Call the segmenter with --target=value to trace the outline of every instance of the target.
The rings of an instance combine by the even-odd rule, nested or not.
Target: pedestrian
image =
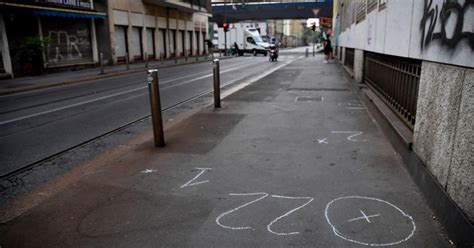
[[[326,39],[324,41],[324,47],[325,59],[324,63],[328,63],[332,58],[332,46],[329,33],[328,35],[327,33]]]
[[[234,45],[236,56],[241,56],[241,52],[240,51],[237,43],[235,42],[234,41]]]

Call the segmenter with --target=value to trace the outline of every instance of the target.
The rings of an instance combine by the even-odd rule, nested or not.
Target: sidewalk
[[[32,90],[57,86],[67,84],[76,83],[98,79],[111,77],[138,72],[144,71],[150,68],[159,68],[199,62],[209,61],[210,57],[208,56],[199,56],[195,57],[183,58],[176,59],[169,59],[162,61],[150,61],[146,69],[146,62],[138,62],[129,65],[129,69],[128,71],[125,64],[115,65],[108,65],[104,67],[104,74],[101,74],[101,67],[87,68],[71,71],[56,72],[35,76],[29,76],[10,79],[0,80],[0,95],[3,95]],[[224,59],[224,57],[219,57],[219,54],[215,54],[216,58]]]
[[[397,247],[450,247],[444,233],[389,142],[354,91],[342,68],[336,64],[323,64],[322,55],[296,61],[224,99],[222,109],[216,110],[209,107],[165,129],[166,148],[154,148],[150,132],[46,184],[1,212],[2,219],[12,210],[27,209],[32,202],[41,203],[19,217],[0,226],[0,246],[5,247],[359,247],[387,245]]]

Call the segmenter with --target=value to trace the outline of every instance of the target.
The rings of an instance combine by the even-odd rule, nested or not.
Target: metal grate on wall
[[[421,61],[419,60],[398,57],[371,53],[365,53],[364,79],[367,84],[373,88],[376,92],[387,104],[402,120],[409,128],[413,130],[416,119],[416,110],[421,68]]]

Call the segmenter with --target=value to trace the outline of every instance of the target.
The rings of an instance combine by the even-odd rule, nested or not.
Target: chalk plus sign
[[[360,219],[364,219],[369,223],[371,223],[369,218],[371,218],[376,217],[381,215],[379,214],[369,215],[367,216],[361,209],[360,211],[362,214],[362,216],[348,220],[347,222],[350,222],[355,221]]]

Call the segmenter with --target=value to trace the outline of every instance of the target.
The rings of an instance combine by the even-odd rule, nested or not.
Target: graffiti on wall
[[[49,31],[48,35],[48,39],[47,56],[49,62],[58,62],[66,60],[74,60],[81,59],[84,57],[88,57],[90,49],[89,34],[88,30],[75,30],[75,34],[68,33],[67,31],[57,30]]]
[[[422,32],[421,45],[422,51],[425,47],[429,46],[432,41],[439,40],[442,46],[446,46],[450,49],[454,49],[462,40],[467,40],[470,47],[474,50],[474,34],[471,27],[470,31],[463,30],[465,18],[470,7],[474,7],[474,0],[465,0],[462,5],[458,0],[444,0],[441,8],[436,4],[433,5],[433,0],[424,0],[423,14],[420,25],[420,28]],[[435,28],[439,20],[440,30],[439,32],[435,32]],[[447,24],[454,22],[454,25]]]

